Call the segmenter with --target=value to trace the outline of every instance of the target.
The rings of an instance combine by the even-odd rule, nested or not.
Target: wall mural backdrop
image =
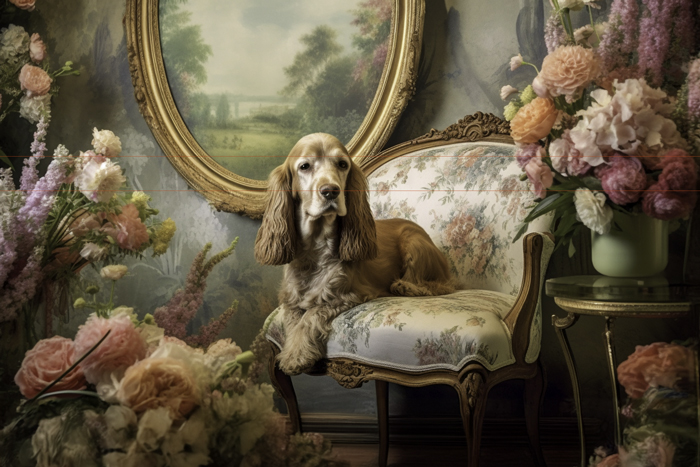
[[[239,300],[239,309],[221,336],[233,338],[242,348],[248,348],[267,315],[276,307],[281,268],[256,265],[252,251],[259,222],[236,214],[215,212],[201,195],[189,189],[159,148],[138,109],[133,93],[122,20],[125,9],[124,3],[99,0],[75,0],[69,3],[41,1],[39,14],[32,15],[33,26],[50,46],[52,65],[72,60],[82,74],[65,81],[53,104],[52,123],[46,143],[51,152],[59,142],[74,151],[90,145],[91,128],[110,129],[121,138],[123,149],[120,164],[125,168],[129,186],[147,192],[164,215],[176,221],[177,229],[170,251],[161,257],[128,262],[130,275],[118,282],[115,303],[133,307],[140,317],[163,305],[184,282],[191,262],[208,241],[216,252],[226,248],[236,236],[240,238],[236,252],[210,274],[203,306],[194,323],[196,328],[229,307],[233,300]],[[549,7],[547,0],[491,0],[426,1],[424,44],[416,95],[407,108],[388,145],[418,137],[433,128],[443,129],[465,115],[480,111],[502,115],[503,104],[498,95],[500,86],[533,79],[527,66],[512,73],[507,65],[511,56],[521,53],[536,63],[546,54],[540,40]],[[260,89],[250,84],[246,92],[259,96],[275,96],[275,101],[237,104],[233,97],[243,92],[229,85],[227,78],[237,70],[222,66],[207,71],[207,80],[190,93],[190,119],[197,119],[198,104],[209,108],[210,126],[202,126],[197,135],[210,145],[220,145],[223,156],[245,147],[247,137],[232,125],[276,125],[263,121],[291,102],[302,97],[277,93],[292,83],[286,75]],[[294,378],[302,412],[340,412],[373,415],[375,408],[373,385],[351,391],[340,388],[332,379],[301,376]],[[600,321],[583,319],[570,336],[574,346],[589,357],[581,370],[582,393],[593,416],[607,413],[609,396],[600,381],[604,363]],[[548,317],[559,312],[550,299],[545,299],[542,359],[549,375],[546,416],[572,416],[573,410],[566,372]],[[391,415],[456,416],[456,397],[449,388],[404,389],[391,386]],[[659,321],[651,323],[628,323],[617,345],[621,353],[630,354],[634,345],[663,339],[678,333],[680,324]],[[521,416],[522,402],[511,399],[507,389],[494,391],[488,415]],[[564,256],[554,256],[549,274],[587,273],[587,258],[580,254],[573,262]],[[86,315],[76,309],[57,331],[71,337]],[[223,44],[215,43],[201,30],[201,51],[211,50],[213,61]],[[228,103],[229,128],[216,128],[217,107]],[[677,267],[682,259],[682,238],[672,241],[671,260]],[[357,62],[338,52],[338,66],[351,69]],[[98,282],[97,271],[87,267],[83,273],[84,283]],[[297,34],[313,34],[315,26],[306,25]],[[347,53],[353,48],[346,40],[337,39]],[[197,25],[194,13],[187,18],[190,25]],[[303,52],[303,48],[296,48],[288,58]],[[162,1],[179,3],[183,13],[188,2]],[[278,70],[294,65],[288,60]]]

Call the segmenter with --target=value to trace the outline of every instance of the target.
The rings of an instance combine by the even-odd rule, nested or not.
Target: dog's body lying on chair
[[[446,260],[423,229],[411,221],[399,219],[374,221],[369,204],[366,179],[360,168],[352,161],[342,143],[331,135],[317,133],[302,138],[291,151],[285,162],[271,173],[264,217],[255,242],[255,257],[260,264],[271,265],[287,264],[279,297],[285,322],[286,344],[278,357],[280,367],[286,374],[298,374],[308,369],[322,357],[333,319],[350,308],[378,297],[395,295],[410,296],[440,295],[454,292],[455,285]]]

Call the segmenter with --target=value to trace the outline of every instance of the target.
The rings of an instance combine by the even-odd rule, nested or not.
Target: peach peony
[[[177,359],[164,357],[162,358],[150,358],[143,360],[128,368],[121,382],[117,395],[118,400],[124,405],[131,408],[137,414],[160,407],[169,408],[173,420],[183,420],[199,403],[199,393],[194,375],[186,363]]]
[[[637,346],[635,352],[625,361],[619,365],[617,370],[619,383],[624,387],[627,394],[632,398],[641,398],[645,392],[650,386],[655,387],[677,388],[678,382],[684,379],[694,380],[695,355],[692,350],[681,345],[658,342],[645,346]]]
[[[592,49],[576,46],[561,46],[545,57],[542,64],[542,68],[539,74],[539,79],[553,97],[564,95],[570,104],[581,96],[583,90],[599,75],[601,70],[600,64]]]
[[[117,243],[121,248],[133,251],[139,250],[149,239],[147,228],[142,222],[140,218],[138,209],[132,204],[123,205],[121,214],[114,216],[110,219],[113,225],[104,227],[104,229]]]
[[[27,97],[45,96],[49,91],[51,86],[52,80],[46,72],[41,68],[33,65],[25,64],[22,68],[20,72],[19,78],[21,89],[27,91]]]
[[[76,354],[73,341],[64,337],[56,336],[51,338],[41,340],[30,350],[26,353],[20,369],[15,377],[15,381],[24,397],[30,399],[35,396],[45,387],[57,378],[74,363],[81,354]],[[66,390],[79,390],[86,388],[86,380],[81,368],[77,367],[49,390],[51,392]]]
[[[538,97],[521,108],[510,123],[512,137],[516,143],[525,144],[530,144],[535,143],[549,134],[558,116],[558,112],[552,100],[544,98]]]
[[[35,7],[36,0],[10,0],[10,3],[14,4],[17,7],[21,9],[29,11],[33,11]]]
[[[135,328],[128,315],[123,314],[106,319],[92,315],[84,325],[80,326],[75,338],[75,344],[76,352],[81,355],[85,353],[104,336],[107,331],[111,329],[111,333],[100,346],[81,363],[86,379],[91,383],[96,384],[104,380],[113,372],[121,372],[139,360],[145,358],[147,350],[147,344]]]
[[[33,33],[30,39],[30,43],[29,47],[30,57],[33,62],[38,63],[42,62],[46,56],[46,47],[44,43],[41,39],[39,33]]]

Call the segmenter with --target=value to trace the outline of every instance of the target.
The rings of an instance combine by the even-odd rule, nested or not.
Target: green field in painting
[[[298,138],[276,125],[270,123],[250,122],[240,118],[232,128],[225,129],[211,128],[200,128],[195,130],[195,137],[205,151],[224,167],[237,174],[252,179],[264,180],[274,168],[282,163]]]

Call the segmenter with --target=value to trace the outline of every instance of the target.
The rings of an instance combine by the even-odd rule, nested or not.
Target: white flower
[[[101,399],[111,404],[118,404],[119,401],[117,397],[117,393],[120,387],[120,381],[123,376],[123,370],[117,371],[106,374],[100,379],[96,385],[96,391]]]
[[[0,62],[10,61],[16,63],[18,55],[25,53],[29,50],[30,37],[23,27],[11,24],[6,28],[0,29]]]
[[[592,26],[589,24],[575,30],[574,33],[574,39],[577,44],[584,43],[588,44],[588,39],[593,36],[595,32]]]
[[[561,9],[567,8],[573,11],[580,11],[584,6],[585,1],[583,0],[559,0],[559,5]]]
[[[590,165],[595,167],[605,162],[603,156],[597,143],[596,142],[596,133],[587,129],[584,121],[582,120],[570,132],[570,136],[576,148],[582,155],[582,159]]]
[[[543,98],[547,98],[551,97],[549,93],[549,90],[542,80],[539,75],[534,78],[532,83],[532,87],[537,96]]]
[[[104,267],[100,271],[100,276],[104,279],[112,280],[115,281],[120,279],[125,276],[128,271],[128,267],[124,265],[109,265]]]
[[[154,350],[150,357],[153,358],[173,358],[187,363],[191,370],[199,387],[204,387],[210,384],[213,376],[211,370],[207,367],[203,351],[200,349],[196,349],[185,344],[180,344],[169,342],[161,341],[159,347]]]
[[[161,341],[164,336],[164,329],[159,327],[154,324],[140,323],[136,329],[147,344],[148,348],[152,351],[159,346]]]
[[[70,154],[67,148],[62,144],[58,144],[58,145],[55,150],[53,155],[55,159],[59,159],[64,158],[69,156]]]
[[[501,99],[505,101],[510,96],[513,94],[518,92],[518,89],[510,85],[506,85],[501,88],[500,95]]]
[[[601,9],[601,6],[596,3],[600,0],[583,0],[583,4],[592,8],[599,9]]]
[[[117,157],[121,151],[121,141],[111,130],[104,130],[98,131],[96,127],[93,130],[93,137],[92,144],[96,153],[101,154],[107,157]]]
[[[107,253],[107,247],[101,247],[94,243],[88,242],[90,243],[86,243],[80,253],[82,257],[90,261],[96,261],[102,259]]]
[[[23,95],[20,100],[20,115],[31,123],[35,123],[39,121],[42,115],[47,122],[50,120],[51,110],[50,106],[51,94],[46,94],[42,96],[28,97],[27,95]]]
[[[602,235],[610,231],[612,222],[613,212],[611,208],[605,204],[606,197],[603,193],[599,192],[594,193],[590,190],[586,188],[578,188],[574,195],[574,202],[577,214],[577,219],[590,229]]]
[[[83,165],[82,169],[75,179],[75,184],[84,195],[90,199],[97,202],[106,202],[111,199],[117,189],[121,187],[126,180],[120,167],[110,160],[101,161],[91,160]]]
[[[136,438],[137,443],[146,451],[154,451],[159,447],[166,435],[172,425],[172,421],[169,409],[165,407],[157,407],[159,408],[147,410],[142,416],[139,422]]]
[[[137,417],[134,411],[128,407],[116,404],[117,405],[111,405],[105,412],[104,419],[108,427],[116,431],[127,430],[137,427]]]
[[[206,419],[204,410],[197,410],[180,427],[176,432],[171,432],[164,440],[161,446],[161,449],[169,465],[176,467],[197,467],[206,465],[210,462],[208,445],[209,437],[207,426],[210,421]],[[238,430],[243,429],[242,425]]]
[[[558,138],[550,142],[549,149],[549,153],[552,165],[555,170],[560,173],[564,172],[568,165],[568,159],[571,149],[569,142],[563,138]]]
[[[517,54],[519,55],[513,57],[510,59],[510,63],[511,71],[513,71],[520,67],[523,63],[523,58],[521,54]]]

